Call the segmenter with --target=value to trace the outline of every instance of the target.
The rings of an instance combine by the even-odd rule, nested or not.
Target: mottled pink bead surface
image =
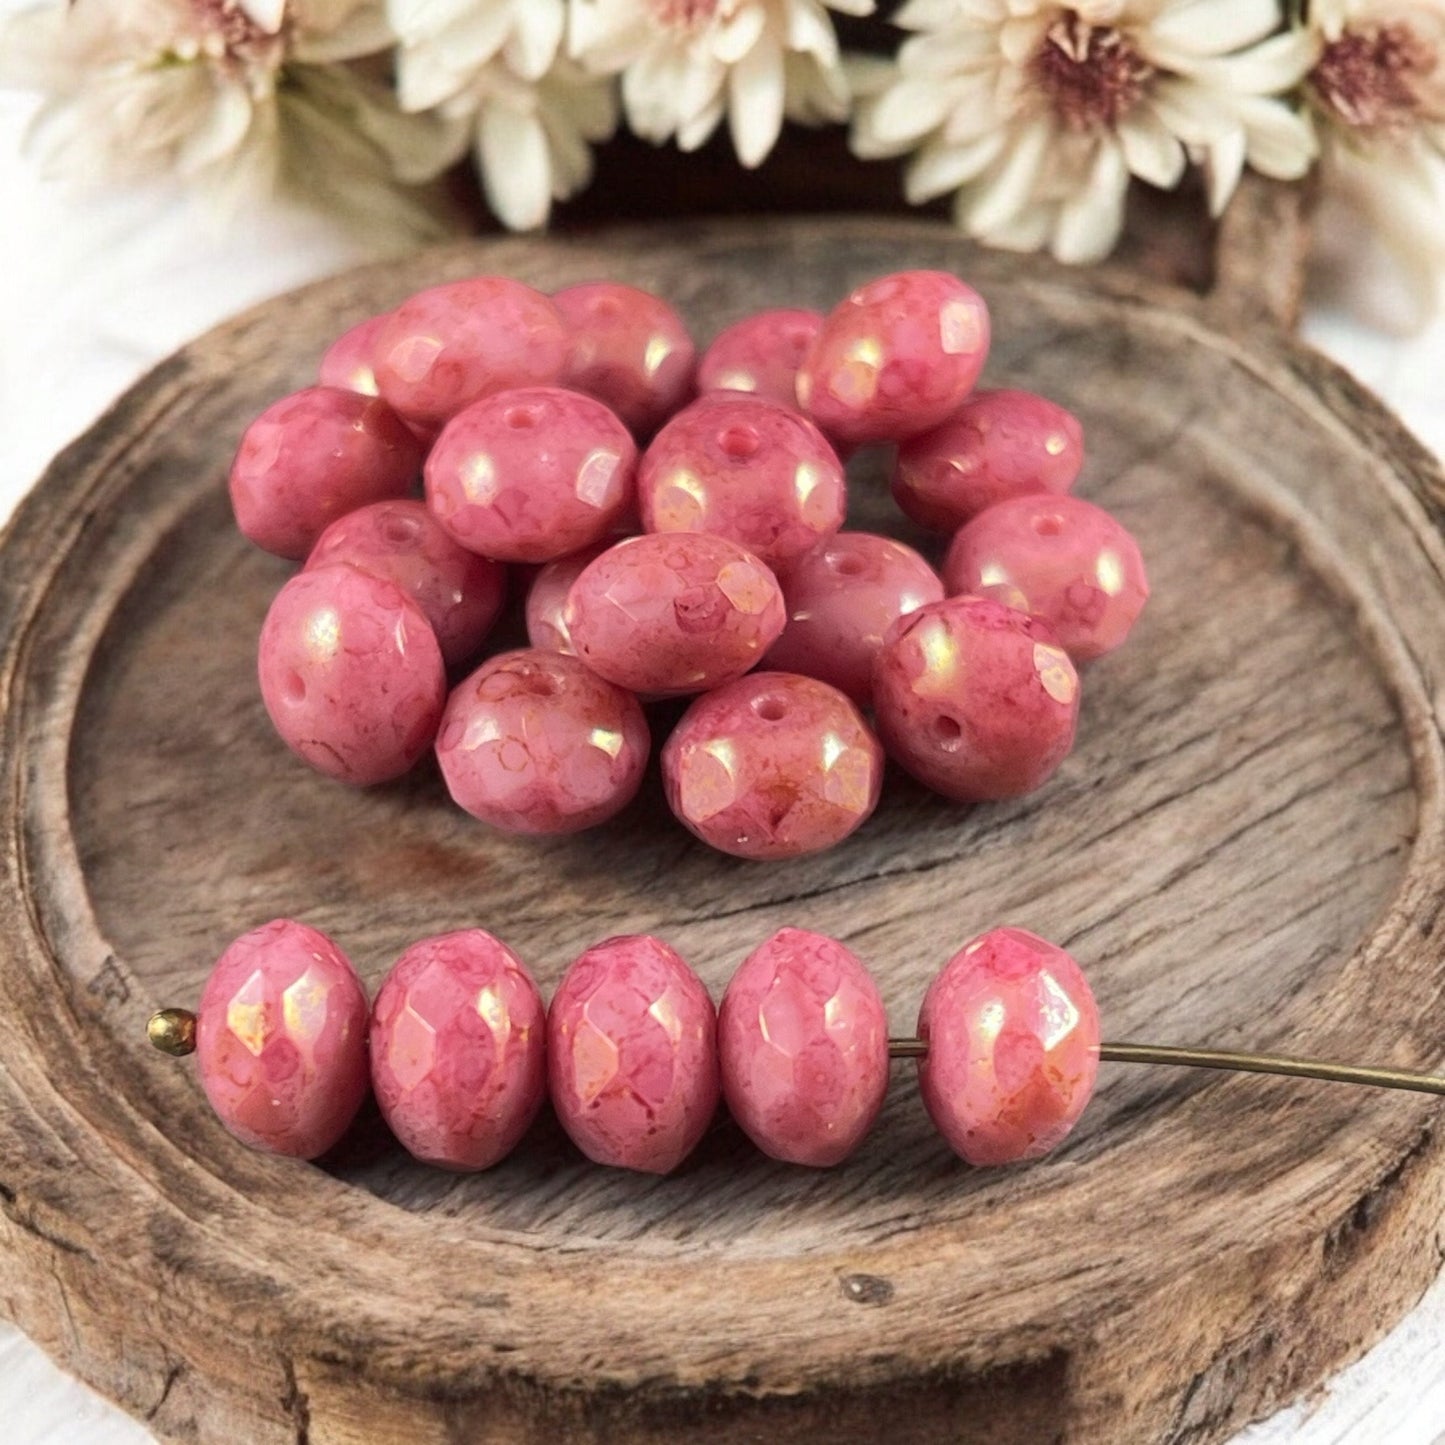
[[[1053,632],[1044,623],[989,599],[958,597],[925,606],[893,625],[880,651],[874,673],[874,710],[879,734],[890,755],[929,788],[961,802],[1015,797],[1040,787],[1064,760],[1073,745],[1079,704],[1079,681],[1072,663]]]
[[[378,992],[372,1012],[369,1039],[373,1089],[389,1127],[408,1152],[421,1161],[454,1171],[483,1170],[513,1151],[537,1115],[546,1096],[545,1010],[538,988],[522,961],[502,942],[481,929],[431,936],[410,946],[397,961]]]
[[[284,585],[269,609],[260,638],[258,672],[263,700],[278,734],[297,755],[321,772],[350,784],[367,785],[394,778],[409,770],[434,741],[446,696],[445,668],[438,643],[420,608],[398,586],[343,563],[301,572]]]
[[[950,533],[987,508],[1014,497],[1043,493],[1066,494],[1078,477],[1084,461],[1083,427],[1071,413],[1040,396],[1017,390],[979,391],[938,427],[904,442],[899,448],[892,480],[892,494],[903,512],[922,526]]]
[[[447,423],[424,465],[427,501],[439,521],[460,544],[479,554],[509,562],[540,563],[573,553],[609,535],[633,499],[637,453],[630,433],[613,413],[594,398],[560,388],[540,387],[503,392],[472,404]]]
[[[730,1113],[758,1147],[776,1160],[822,1167],[835,1165],[851,1154],[871,1128],[883,1104],[889,1081],[888,1029],[881,994],[858,957],[828,936],[785,927],[754,951],[732,976],[719,1011],[718,1036],[723,1092]]]
[[[429,288],[412,296],[387,317],[373,338],[373,368],[380,393],[406,421],[436,429],[476,399],[504,390],[556,383],[570,352],[570,336],[558,310],[546,296],[520,282],[501,276],[485,276]]]
[[[444,530],[421,501],[404,499],[372,504],[338,519],[324,532],[306,561],[307,570],[343,562],[397,585],[417,603],[432,628],[446,663],[451,667],[473,657],[493,625],[506,597],[506,567],[462,548]]]
[[[776,571],[806,554],[841,527],[847,503],[844,471],[835,451],[815,426],[793,409],[756,397],[715,392],[678,414],[660,431],[644,455],[638,468],[638,496],[644,528],[649,532],[706,532],[738,542]]]
[[[787,569],[780,577],[787,613],[785,629],[763,662],[770,669],[808,675],[832,684],[863,707],[871,703],[873,666],[887,631],[896,619],[944,596],[943,583],[919,553],[890,538],[871,534],[841,532]]]
[[[270,405],[246,430],[232,465],[229,481],[230,498],[239,528],[248,539],[265,550],[296,561],[305,557],[324,529],[338,517],[371,502],[408,495],[420,475],[423,453],[415,437],[383,401],[357,393],[330,387],[310,387]]]
[[[732,391],[746,392],[790,406],[797,406],[796,381],[798,370],[824,323],[822,312],[796,309],[775,309],[758,312],[722,330],[707,349],[698,367],[699,392]]]
[[[785,624],[782,594],[774,574],[752,554],[730,540],[705,534],[667,533],[630,538],[607,549],[584,569],[572,586],[563,615],[576,652],[594,671],[623,687],[645,695],[672,696],[703,691],[735,679],[757,663]]]
[[[696,349],[681,317],[668,303],[647,291],[614,282],[593,282],[560,290],[551,297],[570,331],[571,349],[561,381],[604,402],[638,435],[647,436],[693,395]]]
[[[1025,496],[991,507],[960,529],[949,549],[943,576],[949,594],[968,593],[991,598],[1046,621],[1075,661],[1093,660],[1123,644],[1148,599],[1149,589],[1142,557],[1132,535],[1105,510],[1073,496]]]
[[[823,430],[847,446],[900,440],[939,424],[969,396],[985,362],[990,344],[989,312],[980,295],[956,277],[939,271],[908,271],[881,277],[858,288],[827,317],[797,375],[797,400]]]
[[[854,832],[873,812],[879,799],[883,769],[883,750],[853,703],[837,689],[811,678],[777,672],[754,673],[696,699],[676,726],[662,753],[663,776],[670,808],[689,830],[715,848],[738,857],[763,860],[790,858],[828,848]]]
[[[437,757],[451,797],[468,813],[506,831],[535,834],[567,833],[594,826],[617,814],[637,794],[650,750],[650,735],[641,709],[633,695],[597,676],[573,656],[526,648],[492,657],[451,692],[437,737]]]
[[[588,949],[571,966],[554,995],[548,1014],[548,1072],[552,1102],[562,1126],[581,1150],[595,1162],[663,1175],[677,1167],[696,1146],[713,1117],[720,1094],[714,1006],[703,984],[674,950],[656,938],[642,935],[612,938]]]
[[[973,1166],[999,1165],[1041,1157],[1059,1145],[1074,1126],[1092,1096],[1097,1070],[1101,1027],[1094,998],[1082,971],[1068,953],[1023,929],[999,927],[973,940],[952,958],[928,989],[919,1014],[918,1033],[929,1049],[919,1068],[919,1089],[932,1120],[951,1147]]]
[[[546,564],[537,572],[528,591],[525,612],[528,637],[533,647],[576,655],[564,615],[570,588],[584,569],[611,544],[601,543]]]
[[[318,379],[321,384],[372,396],[378,395],[378,390],[372,360],[375,341],[380,328],[386,318],[384,314],[366,319],[347,330],[325,351],[319,368]]]
[[[226,1129],[253,1149],[312,1160],[330,1149],[348,1128],[364,1100],[368,1086],[366,993],[348,959],[327,936],[301,923],[279,919],[242,935],[225,950],[209,975],[197,1010],[196,1055],[201,1082],[213,1108]]]

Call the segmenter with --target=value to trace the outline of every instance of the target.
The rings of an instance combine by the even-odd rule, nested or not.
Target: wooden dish
[[[969,1171],[933,1135],[903,1064],[880,1125],[854,1160],[828,1173],[769,1164],[722,1122],[676,1178],[637,1178],[587,1165],[546,1119],[512,1159],[482,1176],[452,1177],[408,1163],[372,1121],[325,1169],[248,1154],[210,1116],[191,1069],[149,1051],[143,1022],[154,1005],[193,1003],[210,962],[235,932],[286,913],[333,932],[372,984],[409,939],[478,923],[507,937],[549,987],[584,944],[617,931],[659,931],[692,960],[717,996],[743,953],[784,922],[835,934],[872,962],[898,1031],[907,1031],[927,979],[960,942],[993,922],[1023,923],[1070,947],[1092,973],[1110,1037],[1268,1048],[1423,1069],[1440,1063],[1444,627],[1440,473],[1390,416],[1339,371],[1277,330],[1220,315],[1176,292],[976,252],[931,223],[792,222],[461,245],[338,278],[244,314],[162,364],[55,463],[0,546],[0,784],[0,1309],[165,1439],[213,1442],[851,1441],[1214,1441],[1309,1389],[1380,1336],[1434,1275],[1445,1147],[1430,1101],[1343,1087],[1110,1066],[1080,1129],[1051,1161],[1011,1171]],[[1088,670],[1078,751],[1046,790],[1016,804],[959,810],[897,776],[862,834],[828,855],[765,868],[711,854],[666,820],[656,788],[603,832],[537,843],[494,836],[448,805],[434,773],[360,793],[310,775],[271,735],[253,683],[253,640],[284,567],[246,547],[230,525],[222,481],[238,433],[267,400],[308,381],[327,338],[423,284],[482,270],[510,271],[547,289],[601,274],[656,287],[703,333],[760,304],[827,304],[860,279],[904,265],[959,268],[986,292],[998,324],[990,379],[1055,395],[1085,419],[1091,455],[1081,492],[1112,507],[1142,540],[1156,594],[1128,649]],[[863,460],[854,525],[885,522],[877,465]]]

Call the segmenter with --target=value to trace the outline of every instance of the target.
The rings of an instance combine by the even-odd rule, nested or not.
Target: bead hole
[[[292,705],[298,705],[305,701],[307,688],[304,678],[295,670],[287,671],[282,683],[282,695],[286,702]]]
[[[421,529],[419,520],[412,516],[391,516],[386,519],[382,527],[382,535],[386,541],[398,546],[403,546],[415,541]]]
[[[721,449],[728,458],[735,461],[745,461],[754,456],[759,449],[760,443],[757,433],[751,426],[735,426],[725,430],[719,435],[718,442]]]
[[[768,696],[754,700],[752,706],[754,713],[763,721],[774,722],[782,720],[788,711],[785,702],[780,698]]]
[[[505,425],[515,430],[528,430],[536,427],[541,419],[541,408],[534,405],[517,404],[508,408],[504,414]]]
[[[962,729],[960,723],[950,715],[940,715],[933,721],[933,732],[936,740],[944,751],[954,751],[961,745]]]
[[[1051,537],[1060,535],[1064,528],[1063,519],[1056,514],[1045,514],[1033,518],[1033,529],[1037,535]]]
[[[623,308],[620,299],[612,295],[604,295],[594,300],[591,305],[590,310],[592,317],[601,321],[613,321],[619,319],[623,314]]]
[[[837,574],[847,577],[855,577],[861,574],[865,569],[864,560],[854,554],[844,553],[830,556],[829,561],[831,567]]]

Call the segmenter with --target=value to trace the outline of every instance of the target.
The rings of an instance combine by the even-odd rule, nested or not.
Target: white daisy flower
[[[0,84],[46,93],[27,139],[45,173],[91,184],[176,176],[210,185],[232,214],[256,194],[289,191],[362,213],[371,231],[392,235],[434,228],[415,198],[402,198],[390,188],[393,179],[416,180],[433,171],[439,133],[432,123],[401,115],[386,90],[343,63],[388,49],[392,38],[377,0],[75,0],[21,12],[0,23]]]
[[[1445,54],[1445,7],[1436,0],[1311,0],[1308,22],[1314,57],[1305,88],[1319,130],[1326,187],[1336,205],[1370,221],[1396,257],[1415,301],[1436,304],[1445,266]]]
[[[1204,163],[1216,215],[1231,196],[1245,162],[1276,179],[1295,179],[1307,172],[1315,152],[1309,122],[1279,96],[1297,84],[1309,62],[1309,39],[1298,32],[1281,32],[1280,0],[909,0],[894,22],[916,32],[901,48],[894,68],[865,80],[852,135],[854,151],[867,159],[916,152],[905,177],[907,197],[915,204],[956,191],[955,217],[962,230],[988,243],[1013,249],[1049,247],[1060,260],[1083,263],[1105,257],[1119,237],[1130,176],[1168,190],[1177,185],[1192,158]]]
[[[627,118],[636,134],[658,145],[674,138],[684,151],[701,147],[726,115],[737,156],[748,168],[760,165],[775,145],[785,117],[808,123],[846,120],[851,99],[829,10],[860,16],[872,13],[874,0],[570,0],[569,53],[593,73],[620,75]]]
[[[398,37],[397,80],[400,103],[407,111],[435,110],[453,130],[453,160],[470,152],[491,208],[503,224],[518,231],[545,226],[553,201],[567,198],[586,185],[592,175],[592,146],[612,136],[617,124],[615,86],[611,79],[590,75],[560,53],[567,18],[564,0],[386,0],[388,17]]]

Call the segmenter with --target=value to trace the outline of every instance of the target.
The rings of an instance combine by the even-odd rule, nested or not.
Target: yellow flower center
[[[1396,133],[1412,127],[1425,112],[1424,87],[1440,63],[1436,48],[1403,22],[1347,32],[1326,46],[1308,81],[1321,106],[1343,124],[1354,129]]]
[[[1080,132],[1116,127],[1141,98],[1155,72],[1121,31],[1111,26],[1095,26],[1071,11],[1051,25],[1030,64],[1031,81],[1061,122],[1069,129]]]

